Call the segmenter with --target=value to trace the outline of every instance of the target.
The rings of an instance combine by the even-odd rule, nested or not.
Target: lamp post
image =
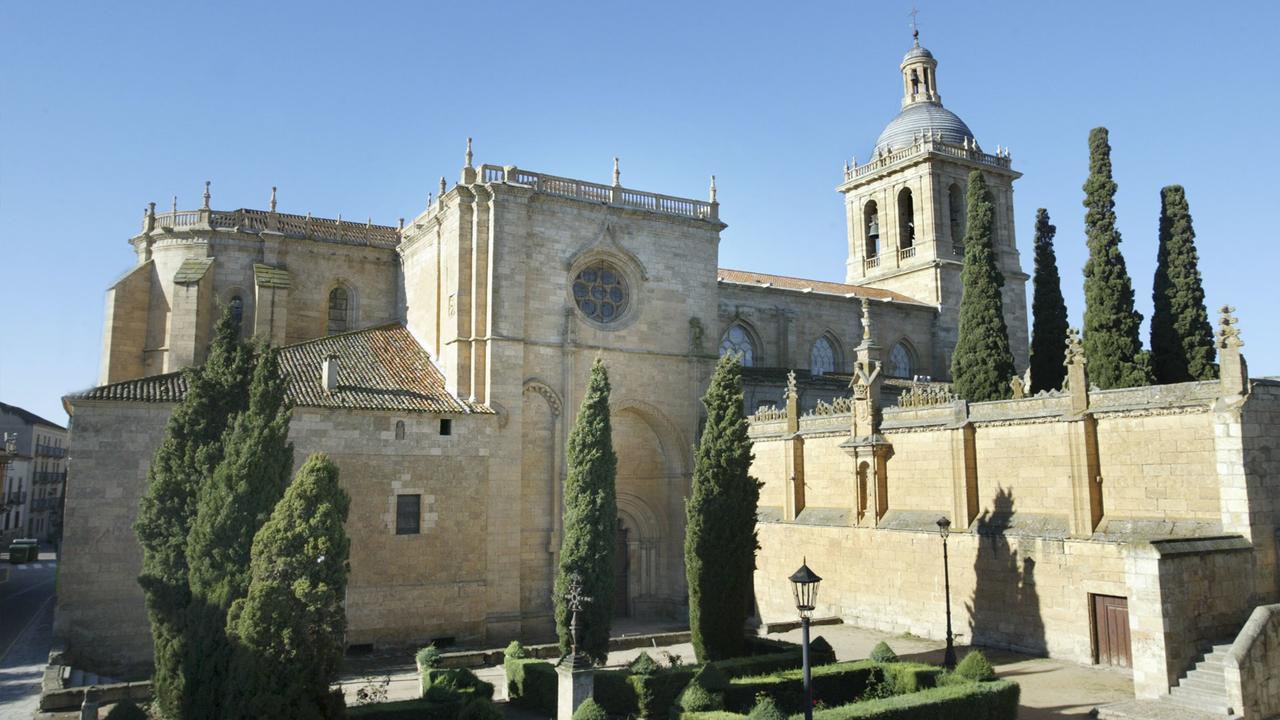
[[[947,543],[950,530],[951,522],[946,516],[942,516],[936,521],[943,544],[944,574],[944,587],[946,614],[946,647],[943,665],[948,670],[953,670],[956,665],[951,619],[949,576],[949,561]]]
[[[801,618],[803,682],[805,705],[805,720],[812,720],[813,712],[813,703],[809,641],[810,631],[810,620],[815,607],[818,588],[822,578],[816,575],[807,565],[807,561],[802,561],[802,566],[788,578],[792,584],[797,610]]]

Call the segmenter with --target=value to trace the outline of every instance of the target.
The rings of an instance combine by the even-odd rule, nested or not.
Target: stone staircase
[[[97,674],[66,666],[62,668],[62,686],[67,688],[93,686],[118,683],[119,681],[114,679],[97,675]]]
[[[1162,700],[1166,702],[1184,707],[1220,715],[1231,716],[1233,711],[1229,704],[1226,694],[1224,671],[1224,659],[1231,646],[1229,642],[1212,646],[1178,682]]]

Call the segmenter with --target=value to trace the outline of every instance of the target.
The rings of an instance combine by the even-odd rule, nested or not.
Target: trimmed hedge
[[[764,638],[750,637],[747,641],[748,650],[753,654],[743,657],[710,662],[726,676],[732,678],[761,675],[802,667],[802,649],[798,644]],[[833,649],[825,639],[820,636],[813,639],[810,644],[811,665],[816,666],[836,663],[836,657]]]
[[[557,686],[558,680],[554,666],[550,663],[543,660],[508,657],[504,663],[507,685],[508,699],[514,705],[549,716],[555,716],[557,708]]]
[[[346,712],[348,718],[362,718],[366,720],[457,720],[462,704],[461,700],[443,703],[420,698],[418,699],[347,707]]]
[[[915,693],[870,701],[854,703],[815,712],[813,720],[1016,720],[1020,688],[1015,682],[998,680],[991,682],[976,683],[968,682],[928,689]],[[680,720],[744,720],[744,714],[725,711],[683,713]]]
[[[453,668],[451,669],[428,669],[421,674],[421,684],[423,696],[438,702],[451,700],[454,695],[467,696],[460,699],[478,698],[491,701],[495,687],[490,683],[480,680],[471,670],[464,668]]]
[[[817,666],[812,669],[814,699],[831,706],[855,702],[865,694],[871,685],[887,681],[895,694],[912,692],[935,686],[940,669],[929,665],[917,663],[897,663],[883,664],[867,660]],[[755,703],[756,694],[763,693],[771,697],[784,712],[797,713],[804,710],[803,671],[798,669],[760,676],[735,678],[726,694],[726,708],[735,712],[748,712]]]

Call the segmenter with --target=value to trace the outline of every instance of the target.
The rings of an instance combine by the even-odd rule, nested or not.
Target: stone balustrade
[[[217,229],[231,229],[250,232],[274,231],[288,236],[314,239],[345,244],[384,247],[395,247],[399,242],[399,231],[395,227],[323,218],[242,208],[230,211],[210,210],[182,210],[148,214],[144,219],[143,231],[148,232],[155,229],[184,230]]]
[[[1006,153],[995,155],[985,153],[975,145],[968,147],[950,144],[925,136],[917,138],[913,144],[876,157],[870,161],[861,165],[854,164],[847,167],[844,176],[846,182],[866,177],[904,161],[916,159],[930,154],[960,159],[1000,169],[1011,169],[1011,156]]]
[[[536,192],[664,214],[703,220],[718,221],[718,203],[690,199],[631,189],[620,186],[595,183],[524,170],[511,166],[486,165],[480,166],[480,180],[486,183],[505,183],[530,187]]]

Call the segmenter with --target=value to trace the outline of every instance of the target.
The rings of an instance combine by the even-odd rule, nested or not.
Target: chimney
[[[325,391],[332,395],[337,389],[340,357],[335,353],[327,356],[322,364],[322,379]]]

